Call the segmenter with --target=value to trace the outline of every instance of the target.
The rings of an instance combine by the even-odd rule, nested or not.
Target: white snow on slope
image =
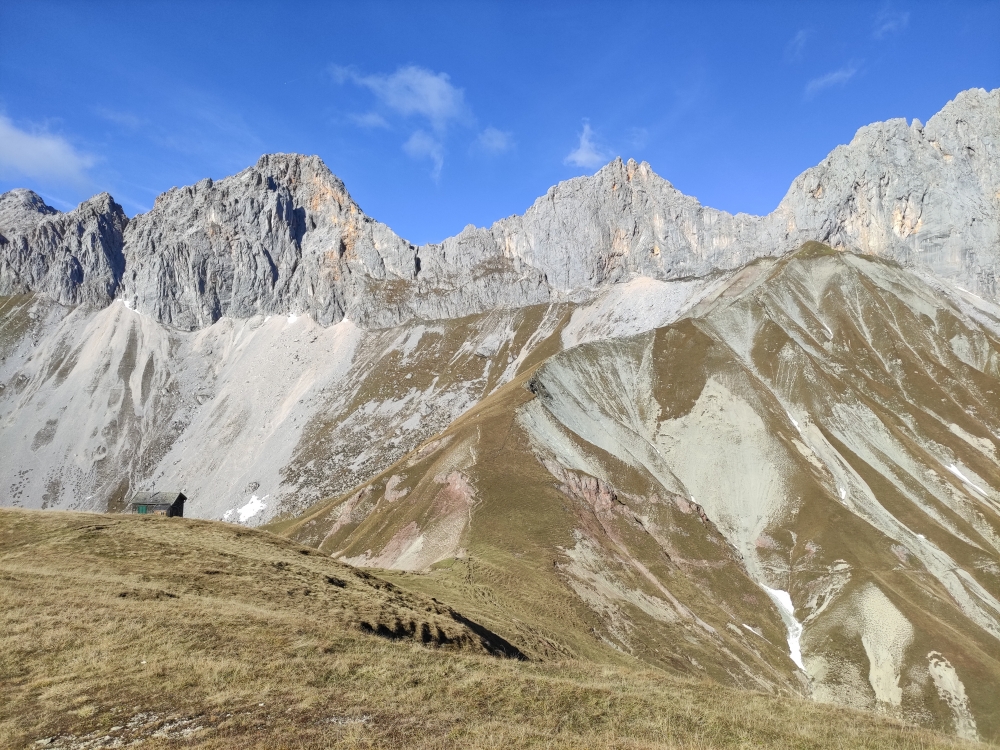
[[[988,497],[988,494],[970,480],[959,470],[955,464],[951,464],[946,467],[949,471],[966,484],[984,497]]]
[[[258,514],[266,508],[266,495],[262,498],[258,498],[257,495],[252,495],[250,500],[244,506],[227,511],[223,516],[224,520],[229,521],[234,513],[237,515],[239,523],[245,523]]]
[[[765,590],[777,605],[788,630],[788,641],[790,657],[800,670],[805,671],[805,667],[802,660],[800,641],[804,626],[794,618],[794,607],[789,593],[782,590],[773,589],[763,586]]]

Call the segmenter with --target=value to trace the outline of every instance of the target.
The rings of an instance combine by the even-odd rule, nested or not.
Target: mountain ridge
[[[973,89],[961,93],[925,124],[897,119],[861,127],[853,139],[796,178],[775,211],[763,217],[715,210],[682,193],[644,163],[615,159],[592,176],[573,178],[552,187],[521,215],[506,217],[485,228],[469,228],[441,242],[416,247],[361,211],[342,183],[317,156],[271,154],[235,176],[168,191],[157,198],[152,211],[118,223],[124,257],[121,277],[102,293],[83,284],[91,275],[102,280],[117,263],[115,242],[108,238],[103,266],[99,255],[47,282],[15,270],[26,265],[7,252],[0,274],[0,293],[44,292],[54,299],[102,307],[118,296],[134,309],[172,327],[197,331],[224,317],[248,318],[255,314],[309,314],[323,326],[348,318],[364,328],[387,328],[412,319],[436,320],[566,299],[586,302],[608,286],[642,275],[667,281],[740,267],[754,258],[787,253],[809,240],[920,265],[988,297],[996,297],[1000,260],[1000,122],[1000,90]],[[19,244],[42,255],[55,250],[39,240],[32,241],[21,227]],[[0,211],[0,234],[15,230]],[[117,204],[107,210],[124,216]]]
[[[804,690],[818,700],[855,706],[954,730],[963,738],[996,737],[999,716],[992,696],[1000,677],[1000,501],[997,456],[1000,426],[994,395],[1000,375],[1000,308],[934,288],[892,261],[842,252],[814,243],[783,259],[756,261],[670,325],[629,337],[594,341],[562,350],[501,388],[377,477],[270,527],[350,564],[398,571],[393,579],[457,603],[530,654],[541,657],[552,651],[596,658],[592,639],[668,670],[762,690]],[[977,323],[967,311],[978,303],[990,323]]]

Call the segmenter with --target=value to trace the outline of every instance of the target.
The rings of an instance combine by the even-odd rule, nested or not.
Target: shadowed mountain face
[[[347,562],[391,570],[401,583],[452,603],[533,658],[570,657],[644,663],[740,686],[880,710],[967,736],[998,737],[1000,606],[1000,316],[994,283],[1000,248],[1000,90],[964,92],[925,125],[895,121],[872,125],[797,179],[776,211],[765,217],[725,214],[681,194],[644,164],[616,160],[595,175],[556,185],[524,214],[417,248],[364,214],[319,158],[272,154],[235,176],[168,191],[149,213],[128,220],[107,194],[60,214],[27,190],[0,195],[0,481],[6,506],[114,511],[139,489],[182,489],[190,516],[274,527]]]
[[[500,390],[440,435],[369,483],[283,527],[285,532],[351,563],[415,572],[408,584],[461,603],[506,637],[534,652],[589,655],[607,646],[666,667],[740,685],[805,691],[817,699],[886,711],[916,722],[951,728],[962,736],[996,737],[1000,727],[995,695],[1000,679],[1000,470],[996,457],[1000,429],[1000,309],[962,292],[943,292],[892,263],[841,253],[815,243],[786,260],[754,263],[677,323],[630,338],[590,343],[562,352]]]

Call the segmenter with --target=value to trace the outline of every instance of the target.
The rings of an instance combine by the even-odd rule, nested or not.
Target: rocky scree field
[[[676,324],[627,339],[586,344],[555,355],[489,397],[438,436],[364,486],[272,528],[352,564],[400,571],[382,575],[465,608],[535,658],[568,657],[615,661],[622,653],[679,674],[710,677],[720,683],[866,708],[974,738],[995,736],[1000,536],[996,472],[998,309],[970,295],[947,297],[890,262],[842,253],[814,243],[784,260],[757,262]],[[977,341],[978,358],[962,357],[967,342]]]

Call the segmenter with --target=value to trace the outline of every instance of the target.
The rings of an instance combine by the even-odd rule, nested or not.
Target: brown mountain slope
[[[447,747],[644,748],[846,747],[885,750],[970,747],[937,734],[859,712],[726,689],[713,682],[677,679],[634,661],[628,668],[583,661],[533,662],[489,656],[499,641],[446,606],[272,535],[212,521],[2,509],[0,513],[0,747],[104,750],[117,747],[167,748],[443,748]],[[392,636],[379,638],[361,624],[384,624]]]
[[[790,259],[754,263],[718,294],[674,325],[624,340],[590,343],[562,352],[500,390],[433,440],[374,480],[277,529],[351,563],[398,570],[401,584],[448,599],[535,658],[565,654],[615,662],[632,657],[682,673],[705,675],[727,684],[810,694],[818,700],[874,709],[968,737],[998,737],[1000,666],[1000,470],[995,453],[1000,432],[1000,340],[997,310],[969,294],[934,287],[894,265],[811,244]]]

